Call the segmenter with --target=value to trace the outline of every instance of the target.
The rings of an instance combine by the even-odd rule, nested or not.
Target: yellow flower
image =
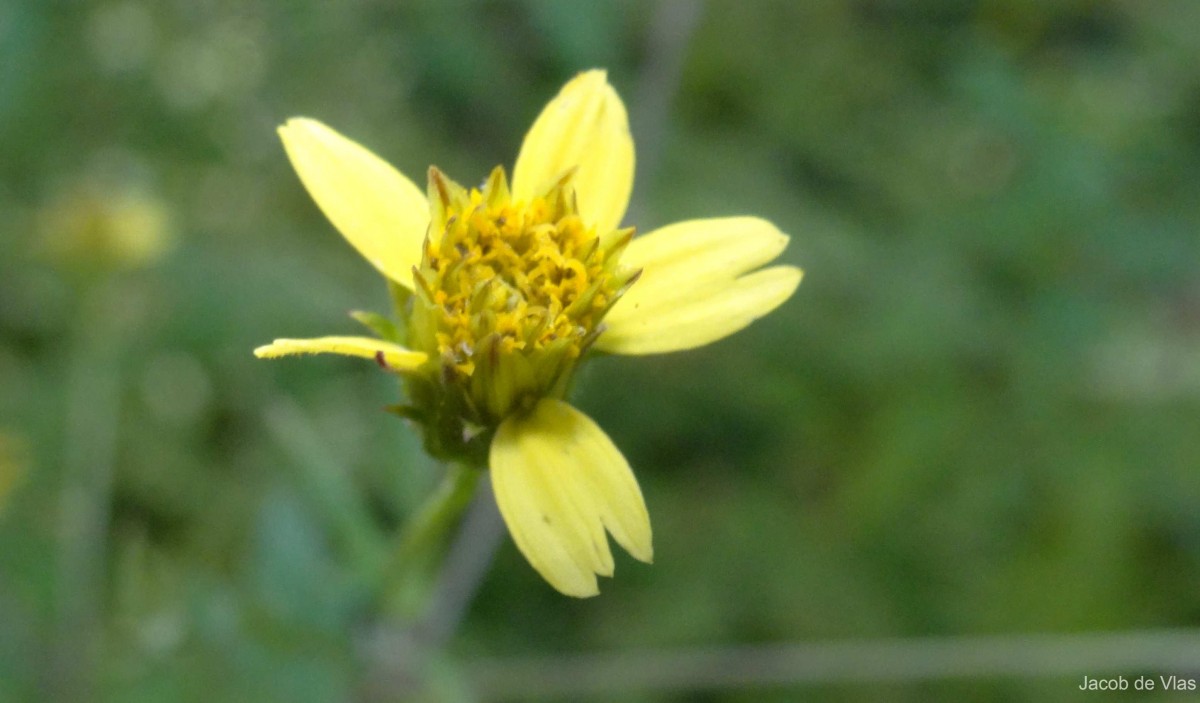
[[[162,258],[172,246],[170,218],[168,210],[162,202],[151,194],[129,185],[106,186],[98,183],[86,183],[54,199],[40,214],[39,222],[44,250],[64,265],[81,268],[137,269],[151,264]]]
[[[355,316],[386,338],[334,337],[277,340],[254,351],[260,358],[305,353],[333,353],[370,358],[406,379],[411,403],[402,412],[422,425],[430,453],[490,468],[498,506],[519,550],[549,583],[564,594],[581,597],[598,594],[596,575],[612,575],[613,561],[605,531],[639,561],[652,561],[651,526],[640,489],[623,455],[593,421],[563,400],[578,364],[591,349],[630,356],[692,349],[734,333],[784,302],[799,284],[802,272],[793,266],[762,267],[782,253],[789,239],[767,220],[745,217],[684,221],[635,238],[633,228],[619,229],[632,187],[635,157],[624,105],[601,70],[580,73],[546,106],[526,136],[514,166],[511,189],[503,169],[498,166],[480,189],[467,190],[431,167],[427,193],[368,150],[313,119],[293,117],[279,131],[291,162],[314,200],[347,241],[402,291],[399,328],[363,312]]]

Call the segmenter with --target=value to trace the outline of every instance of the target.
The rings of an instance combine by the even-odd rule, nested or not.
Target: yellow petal
[[[767,221],[752,216],[691,221],[670,225],[632,241],[620,260],[623,265],[642,269],[642,275],[604,318],[608,330],[597,340],[597,348],[614,353],[645,354],[668,352],[702,346],[736,332],[766,314],[790,297],[802,278],[801,270],[790,266],[774,267],[746,275],[742,274],[775,259],[786,246],[788,238]]]
[[[756,217],[729,217],[685,221],[666,226],[632,240],[621,256],[621,264],[644,272],[625,297],[634,300],[656,300],[677,290],[681,287],[698,289],[719,281],[726,281],[771,261],[784,251],[790,239],[770,222]]]
[[[542,399],[529,415],[510,417],[501,424],[490,449],[490,466],[497,503],[517,546],[543,578],[562,593],[582,598],[599,593],[595,574],[611,575],[613,566],[604,528],[634,557],[649,563],[653,555],[649,517],[639,488],[626,460],[604,432],[588,417],[560,400]]]
[[[257,358],[275,358],[291,355],[328,353],[373,359],[394,371],[411,371],[422,365],[428,357],[425,353],[410,350],[396,344],[369,337],[337,336],[307,339],[276,339],[271,344],[259,347],[253,351]]]
[[[633,355],[662,353],[695,348],[717,341],[742,329],[786,301],[800,283],[803,271],[793,266],[777,266],[746,275],[726,284],[695,292],[689,300],[677,302],[676,307],[658,303],[635,310],[635,314],[623,316],[613,322],[596,344],[599,349],[613,353]]]
[[[278,129],[287,153],[299,177],[324,214],[352,245],[377,269],[391,279],[412,289],[411,268],[420,263],[421,247],[429,221],[429,208],[422,190],[396,170],[364,147],[317,121],[306,118],[293,118]]]
[[[633,185],[634,151],[625,108],[619,96],[607,82],[604,70],[592,70],[578,75],[566,84],[560,92],[543,110],[525,137],[514,168],[512,183],[513,198],[524,202],[543,194],[571,169],[577,169],[573,179],[580,213],[585,223],[594,225],[600,234],[617,228],[625,212]]]

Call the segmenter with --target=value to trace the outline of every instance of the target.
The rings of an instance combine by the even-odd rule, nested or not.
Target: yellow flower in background
[[[43,249],[62,265],[74,268],[136,269],[150,265],[162,258],[172,246],[170,218],[167,207],[151,193],[131,185],[84,182],[50,202],[39,215]]]
[[[427,448],[435,455],[489,467],[499,509],[518,548],[545,579],[563,594],[581,597],[598,594],[596,574],[611,576],[614,563],[605,531],[638,560],[652,561],[651,527],[642,494],[625,458],[599,426],[564,400],[578,364],[590,350],[631,355],[662,353],[699,347],[736,332],[784,302],[798,286],[803,272],[792,266],[762,267],[783,252],[789,238],[764,219],[741,217],[684,221],[635,238],[633,228],[619,229],[633,185],[634,150],[624,105],[602,71],[580,73],[546,106],[524,139],[509,184],[504,169],[498,166],[480,189],[466,189],[431,167],[426,192],[368,150],[313,119],[291,118],[279,131],[291,162],[314,200],[339,231],[378,270],[406,291],[399,328],[363,312],[355,315],[383,337],[332,337],[278,340],[254,351],[264,358],[306,353],[332,353],[370,358],[406,379],[411,403],[403,413],[423,425]]]

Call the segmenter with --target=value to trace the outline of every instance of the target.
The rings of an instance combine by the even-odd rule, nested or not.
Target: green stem
[[[451,464],[443,481],[418,512],[406,523],[399,536],[397,548],[383,570],[379,595],[384,609],[400,616],[412,615],[424,601],[431,575],[429,562],[444,541],[447,534],[457,522],[473,496],[482,471],[474,467],[461,464]]]
[[[55,639],[53,657],[47,664],[47,698],[53,700],[87,700],[98,696],[99,653],[103,648],[104,601],[100,596],[107,578],[104,556],[108,547],[114,474],[116,466],[122,384],[120,375],[123,341],[131,336],[117,313],[127,303],[128,293],[117,280],[104,278],[89,288],[79,315],[80,328],[69,357],[61,502],[58,526],[61,536]]]
[[[337,459],[319,440],[312,421],[293,401],[282,401],[269,408],[264,417],[265,426],[281,448],[290,455],[289,467],[295,471],[296,481],[303,494],[358,573],[373,575],[377,573],[389,545],[377,528],[363,499]]]

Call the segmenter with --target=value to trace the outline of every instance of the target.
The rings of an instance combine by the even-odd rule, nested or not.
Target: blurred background
[[[485,700],[723,701],[1082,700],[1079,677],[1139,673],[1110,670],[880,680],[872,658],[846,653],[840,679],[754,683],[756,646],[1187,629],[1200,625],[1200,40],[1200,3],[1106,0],[935,2],[517,1],[427,3],[233,0],[3,0],[0,24],[0,700],[206,701]],[[743,214],[767,216],[793,237],[784,259],[808,272],[795,298],[745,332],[701,350],[663,357],[597,359],[582,377],[576,402],[605,428],[635,466],[655,524],[656,564],[646,568],[621,553],[600,597],[580,602],[552,592],[503,535],[491,564],[486,514],[473,561],[482,581],[452,584],[465,608],[428,641],[377,620],[361,572],[440,476],[407,426],[381,409],[399,398],[397,385],[373,365],[335,357],[260,363],[250,349],[275,337],[358,333],[348,309],[388,310],[383,282],[327,224],[291,170],[273,128],[291,115],[315,116],[368,146],[418,181],[431,163],[466,183],[512,162],[528,124],[571,75],[601,66],[629,105],[640,163],[629,222],[644,231],[685,218]],[[646,670],[646,652],[728,652],[747,655],[704,670],[706,682]]]

